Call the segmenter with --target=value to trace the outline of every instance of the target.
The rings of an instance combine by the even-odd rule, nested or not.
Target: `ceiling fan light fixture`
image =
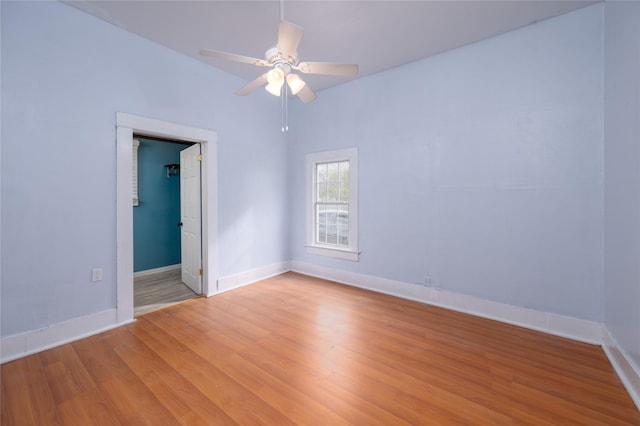
[[[282,87],[283,86],[283,82],[278,83],[269,83],[265,88],[268,92],[275,96],[280,96]]]
[[[281,90],[285,80],[285,74],[283,70],[279,68],[272,68],[267,74],[267,80],[269,84],[265,88],[267,91],[275,96],[280,96]]]
[[[284,82],[285,75],[282,69],[278,68],[272,68],[267,74],[267,80],[269,84],[275,84],[282,85]]]
[[[291,90],[292,95],[297,95],[298,93],[306,84],[298,75],[294,74],[290,74],[286,76],[287,83],[288,85]]]

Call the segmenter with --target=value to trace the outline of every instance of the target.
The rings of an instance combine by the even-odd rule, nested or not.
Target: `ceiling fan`
[[[281,18],[279,26],[277,45],[267,50],[265,54],[265,59],[260,59],[208,49],[202,49],[199,53],[204,56],[208,56],[220,59],[251,64],[262,67],[271,67],[269,71],[263,74],[236,92],[240,96],[245,96],[266,84],[265,90],[276,96],[280,96],[284,92],[285,98],[289,90],[293,95],[297,95],[303,103],[309,103],[316,99],[316,95],[295,71],[307,74],[318,74],[342,76],[357,76],[359,65],[329,62],[300,62],[297,49],[303,34],[303,29],[299,26],[284,20],[281,12]]]

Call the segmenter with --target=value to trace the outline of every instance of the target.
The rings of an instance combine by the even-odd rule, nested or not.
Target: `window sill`
[[[319,255],[357,262],[358,262],[360,252],[346,249],[340,249],[331,247],[312,245],[305,245],[307,253]]]

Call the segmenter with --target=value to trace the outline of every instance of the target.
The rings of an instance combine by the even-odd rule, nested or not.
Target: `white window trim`
[[[359,261],[358,234],[358,153],[357,148],[347,149],[308,154],[306,158],[307,164],[307,238],[306,249],[308,253],[318,255],[353,261]],[[350,185],[349,216],[350,220],[349,227],[349,247],[344,248],[340,247],[317,244],[315,241],[314,205],[316,186],[316,179],[315,166],[319,163],[334,162],[349,161]]]

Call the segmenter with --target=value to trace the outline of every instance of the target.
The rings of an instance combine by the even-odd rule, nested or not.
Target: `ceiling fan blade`
[[[231,61],[240,62],[254,65],[259,66],[270,66],[271,64],[264,60],[225,52],[212,50],[208,49],[202,49],[199,51],[200,55]]]
[[[241,96],[245,96],[251,93],[260,87],[267,83],[267,74],[265,73],[260,76],[237,91],[235,95]]]
[[[293,58],[303,35],[303,28],[286,21],[281,21],[279,27],[278,39],[277,46],[278,52],[283,58],[288,59]]]
[[[304,73],[317,74],[344,76],[358,76],[359,68],[357,64],[350,64],[327,62],[300,62],[295,68]]]
[[[305,84],[300,90],[297,94],[297,95],[304,104],[309,103],[313,101],[317,98],[316,94]]]

